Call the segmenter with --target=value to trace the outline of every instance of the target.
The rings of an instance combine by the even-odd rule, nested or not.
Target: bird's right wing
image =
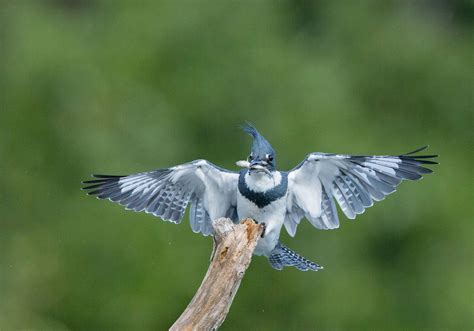
[[[201,232],[204,236],[212,233],[211,220],[220,217],[228,217],[237,222],[236,203],[236,193],[238,177],[238,173],[225,170],[205,160],[197,160],[188,163],[169,168],[125,176],[93,175],[96,179],[82,182],[89,185],[82,189],[89,190],[88,195],[95,195],[100,199],[106,199],[120,204],[133,211],[144,211],[153,215],[174,223],[180,223],[189,202],[191,202],[190,215],[190,221],[192,229],[196,233]]]

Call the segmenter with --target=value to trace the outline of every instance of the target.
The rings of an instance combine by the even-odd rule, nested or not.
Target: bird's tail
[[[278,242],[268,258],[271,265],[274,269],[281,270],[286,266],[293,266],[302,271],[307,271],[309,270],[314,271],[318,271],[324,268],[316,263],[312,262],[293,251],[279,242]]]

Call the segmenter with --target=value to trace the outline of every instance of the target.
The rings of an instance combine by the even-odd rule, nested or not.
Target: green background
[[[234,161],[247,157],[251,139],[237,128],[246,120],[255,124],[277,150],[279,169],[290,169],[312,151],[360,154],[400,154],[430,143],[429,153],[440,153],[440,165],[421,182],[402,183],[397,192],[352,222],[342,218],[339,231],[317,231],[305,220],[293,240],[284,234],[281,240],[294,250],[326,267],[321,273],[306,273],[290,268],[280,272],[272,269],[264,258],[254,257],[222,330],[471,330],[474,325],[472,169],[474,10],[472,1],[191,1],[136,1],[60,0],[52,1],[2,0],[0,10],[0,330],[165,330],[181,314],[199,285],[207,269],[212,241],[191,232],[187,216],[179,226],[87,196],[80,189],[80,182],[93,173],[125,174],[166,167],[202,157],[235,171]]]

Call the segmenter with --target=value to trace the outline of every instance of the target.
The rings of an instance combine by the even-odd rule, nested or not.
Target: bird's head
[[[275,160],[276,154],[274,150],[268,141],[259,133],[255,127],[248,123],[241,128],[246,132],[253,137],[253,143],[251,148],[251,152],[247,159],[248,163],[248,168],[252,171],[263,171],[268,173],[274,171],[276,166]]]

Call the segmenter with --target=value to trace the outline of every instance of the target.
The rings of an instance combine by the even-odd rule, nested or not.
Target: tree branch
[[[170,329],[171,331],[184,330],[216,330],[224,321],[243,277],[250,263],[253,252],[263,230],[263,226],[256,224],[252,219],[246,219],[236,225],[230,219],[220,218],[212,222],[214,230],[214,246],[210,265],[201,285],[186,309]]]

